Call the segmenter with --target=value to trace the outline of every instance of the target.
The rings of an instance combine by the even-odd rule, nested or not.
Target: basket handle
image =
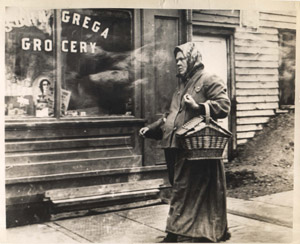
[[[206,125],[209,125],[210,119],[210,109],[208,104],[207,103],[203,103],[205,110],[205,119]]]

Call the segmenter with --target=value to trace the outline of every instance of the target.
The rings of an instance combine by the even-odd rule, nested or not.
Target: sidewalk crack
[[[60,232],[81,243],[85,243],[87,242],[92,243],[94,242],[90,240],[83,236],[78,234],[79,233],[74,232],[71,230],[63,226],[62,226],[55,222],[50,222],[52,223],[47,223],[45,224],[51,228],[55,229],[55,230]]]
[[[157,230],[164,233],[166,232],[158,228],[148,225],[144,223],[128,217],[122,215],[117,213],[113,213],[117,215],[118,215],[118,216],[132,221],[136,223],[141,224],[155,230]]]

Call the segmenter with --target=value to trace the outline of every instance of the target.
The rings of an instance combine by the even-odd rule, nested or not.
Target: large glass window
[[[5,114],[10,117],[14,118],[31,116],[44,117],[54,116],[55,64],[53,48],[53,10],[40,10],[13,8],[6,8],[5,35]]]
[[[55,115],[56,100],[59,97],[61,105],[60,116],[72,117],[83,116],[133,115],[133,86],[132,51],[132,12],[128,10],[104,9],[68,9],[56,10],[61,15],[59,21],[56,17],[55,10],[41,10],[12,8],[7,8],[5,28],[6,32],[6,52],[5,59],[6,71],[5,112],[7,116],[16,118],[23,117],[50,117]],[[61,81],[58,85],[56,73],[58,67],[62,72]],[[55,96],[55,91],[61,91],[61,96]],[[57,58],[56,47],[61,55]],[[61,35],[57,39],[53,38],[57,34]]]
[[[130,51],[132,48],[132,25],[130,11],[114,10],[84,9],[83,10],[75,9],[73,10],[62,10],[62,48],[64,76],[62,87],[66,90],[71,92],[68,115],[85,114],[88,116],[99,115],[110,115],[114,114],[121,115],[126,114],[131,114],[132,94],[131,80],[130,59]]]

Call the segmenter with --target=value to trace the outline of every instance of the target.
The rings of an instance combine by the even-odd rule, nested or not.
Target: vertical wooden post
[[[192,41],[193,31],[192,13],[192,10],[186,10],[185,16],[186,20],[185,18],[186,26],[186,41],[188,42]]]
[[[62,67],[61,46],[61,34],[62,30],[61,23],[61,10],[59,9],[55,9],[57,10],[54,10],[55,19],[54,24],[55,32],[54,30],[55,35],[54,39],[55,43],[55,52],[56,72],[56,76],[55,95],[55,116],[58,120],[59,119],[61,115],[61,99],[62,71]]]
[[[229,93],[231,101],[231,106],[230,119],[229,121],[230,125],[230,129],[233,135],[231,143],[229,143],[229,158],[230,160],[234,158],[236,153],[237,147],[237,140],[236,119],[236,112],[237,108],[236,99],[236,91],[235,84],[236,86],[235,75],[235,59],[234,52],[235,54],[234,47],[234,36],[230,34],[229,39],[228,48],[227,48],[229,52],[228,60],[229,84],[230,86]]]
[[[134,57],[134,61],[133,65],[134,69],[134,80],[142,79],[141,67],[141,63],[136,60],[141,58],[141,51],[138,53],[135,51],[141,48],[142,48],[142,35],[141,12],[143,10],[137,9],[134,10],[133,28],[134,28],[133,33],[133,45],[133,55],[136,56],[134,55],[139,55],[139,57]],[[139,118],[143,117],[142,110],[142,84],[138,84],[134,86],[134,110],[133,112],[135,117]]]

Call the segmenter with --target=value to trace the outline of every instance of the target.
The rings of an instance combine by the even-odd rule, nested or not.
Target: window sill
[[[147,121],[145,119],[137,118],[133,116],[123,115],[125,116],[113,116],[91,117],[86,117],[88,116],[83,117],[77,116],[79,117],[63,117],[58,119],[56,118],[39,118],[33,117],[13,118],[15,119],[9,118],[5,118],[5,127],[8,128],[22,126],[39,126],[37,125],[44,126],[64,125],[79,124],[84,124],[88,125],[97,124],[109,124],[113,125],[126,124],[143,124]]]

